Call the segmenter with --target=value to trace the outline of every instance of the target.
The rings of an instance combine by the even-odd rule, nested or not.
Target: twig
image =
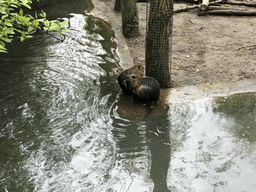
[[[225,3],[232,5],[241,5],[251,7],[256,7],[256,3],[246,2],[240,1],[242,2],[238,1],[231,1],[229,0]]]
[[[159,130],[158,125],[157,128],[157,132],[161,134],[163,134],[163,132]]]
[[[233,16],[256,16],[256,11],[252,11],[244,10],[245,11],[238,10],[240,11],[236,10],[210,10],[208,11],[202,11],[198,12],[198,16],[213,15],[218,15]]]
[[[243,46],[236,49],[236,51],[238,51],[242,49],[247,49],[248,47],[249,50],[255,48],[256,48],[256,44],[253,45]]]
[[[187,11],[193,9],[200,8],[201,5],[196,5],[192,6],[189,6],[185,8],[178,9],[174,11],[172,12],[174,13],[178,13]],[[216,1],[210,2],[209,5],[212,5],[217,4],[222,2],[222,0],[218,0]]]
[[[187,11],[193,9],[199,8],[201,6],[199,5],[196,5],[187,7],[184,8],[178,9],[172,12],[175,13],[179,13]]]

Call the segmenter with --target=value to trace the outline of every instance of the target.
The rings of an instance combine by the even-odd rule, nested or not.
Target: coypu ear
[[[138,66],[137,66],[139,70],[143,70],[144,68],[142,65],[138,64]]]

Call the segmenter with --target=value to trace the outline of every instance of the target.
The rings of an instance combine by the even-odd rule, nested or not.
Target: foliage
[[[32,0],[0,0],[0,52],[7,52],[5,43],[10,43],[13,39],[16,33],[20,38],[20,42],[28,38],[32,38],[34,36],[30,35],[38,29],[42,29],[46,31],[58,31],[62,35],[66,30],[62,30],[62,27],[68,24],[67,20],[61,23],[58,20],[50,21],[46,19],[46,13],[42,12],[43,13],[39,14],[40,19],[35,11],[35,17],[28,14],[23,13],[23,8],[31,9],[30,4],[31,6]]]

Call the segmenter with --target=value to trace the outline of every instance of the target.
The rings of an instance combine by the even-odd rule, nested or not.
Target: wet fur
[[[135,102],[140,102],[145,103],[150,106],[151,109],[153,109],[159,98],[160,92],[160,86],[158,82],[152,77],[147,76],[147,77],[140,78],[135,75],[131,75],[127,77],[126,83],[129,88],[132,89],[133,97]]]
[[[120,74],[117,79],[121,89],[124,94],[129,95],[133,94],[131,88],[127,86],[126,81],[127,77],[133,74],[134,75],[136,75],[138,77],[143,77],[144,75],[144,69],[142,65],[138,64],[129,69],[127,69],[120,73]]]

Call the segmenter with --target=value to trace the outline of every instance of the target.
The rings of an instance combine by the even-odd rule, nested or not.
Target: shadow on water
[[[146,124],[148,131],[148,146],[151,153],[151,165],[150,176],[154,183],[154,192],[166,192],[170,191],[167,187],[167,175],[170,162],[171,154],[171,150],[170,131],[171,129],[169,120],[167,115],[163,116],[160,116],[156,118],[148,120]]]
[[[112,116],[113,122],[113,128],[112,132],[117,145],[117,160],[118,164],[117,167],[121,170],[117,173],[124,178],[123,183],[119,181],[119,184],[111,188],[112,191],[160,191],[164,192],[168,191],[166,180],[170,159],[171,147],[169,135],[170,127],[170,123],[168,119],[168,114],[153,118],[135,122],[123,119],[116,116]],[[129,173],[122,172],[127,169]],[[153,182],[152,185],[151,178]]]

